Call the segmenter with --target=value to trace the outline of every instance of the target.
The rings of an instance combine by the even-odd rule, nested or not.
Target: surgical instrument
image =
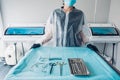
[[[50,70],[50,74],[51,74],[53,70],[53,66],[56,66],[56,63],[49,63],[50,67],[51,66]]]
[[[89,75],[90,73],[87,68],[85,64],[84,65],[84,61],[80,58],[69,58],[68,60],[71,72],[73,75]]]
[[[55,57],[53,58],[49,58],[49,60],[61,60],[63,59],[59,57]]]
[[[63,65],[67,65],[66,64],[65,62],[57,62],[57,63],[60,67],[60,76],[62,76],[63,66]]]

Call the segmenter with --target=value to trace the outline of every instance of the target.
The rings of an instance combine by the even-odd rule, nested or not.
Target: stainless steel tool
[[[57,62],[56,65],[57,63],[60,67],[60,76],[62,76],[63,72],[62,74],[63,69],[63,65],[67,65],[66,64],[65,62]]]
[[[56,63],[49,63],[50,67],[51,66],[50,70],[50,74],[51,74],[53,70],[53,66],[56,66]]]

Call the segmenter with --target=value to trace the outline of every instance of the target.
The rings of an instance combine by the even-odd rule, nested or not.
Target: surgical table
[[[5,79],[6,80],[120,80],[120,74],[118,73],[100,57],[97,53],[90,49],[85,47],[39,47],[41,48],[32,49],[26,53],[26,55],[21,59],[17,65],[13,67],[7,75]],[[72,75],[70,72],[70,68],[68,62],[68,58],[80,58],[84,60],[84,62],[88,69],[90,73],[89,75],[85,76],[78,76]],[[52,62],[63,62],[67,64],[65,65],[64,65],[62,70],[63,70],[62,75],[61,77],[59,67],[58,65],[54,66],[54,68],[52,74],[49,73],[50,68],[48,64]],[[57,58],[59,59],[54,59],[52,60],[49,58]]]

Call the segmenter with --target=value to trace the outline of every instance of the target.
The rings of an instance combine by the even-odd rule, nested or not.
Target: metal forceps
[[[67,65],[66,64],[65,62],[57,62],[56,65],[57,63],[60,67],[60,76],[62,76],[63,66],[63,65]]]

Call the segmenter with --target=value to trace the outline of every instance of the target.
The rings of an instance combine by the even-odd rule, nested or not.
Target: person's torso
[[[82,21],[84,25],[84,20],[82,20],[83,18],[83,12],[79,10],[75,9],[74,9],[70,12],[69,13],[65,13],[62,9],[56,9],[54,12],[54,19],[55,17],[54,21],[55,19],[54,23],[54,27],[57,27],[55,28],[56,40],[56,46],[80,46],[81,44],[78,40],[78,39],[77,35],[79,31],[78,31],[80,26],[79,25],[81,22]]]

